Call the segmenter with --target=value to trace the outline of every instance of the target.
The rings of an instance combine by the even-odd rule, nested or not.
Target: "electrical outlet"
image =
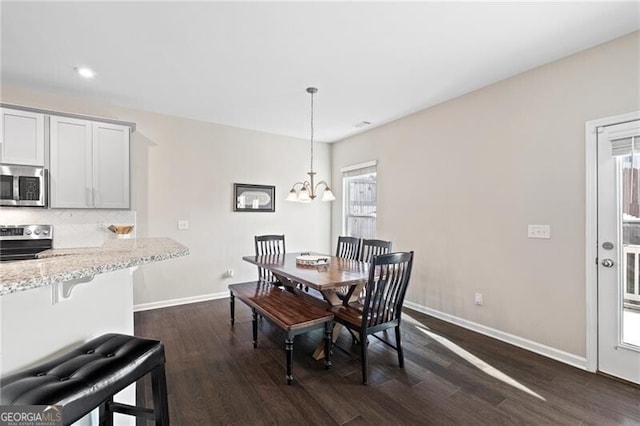
[[[528,238],[550,239],[550,225],[528,225]]]
[[[188,230],[189,228],[189,221],[187,220],[178,220],[177,225],[178,230]]]
[[[234,270],[232,269],[228,269],[225,274],[227,278],[232,278],[234,275]]]
[[[483,294],[481,293],[475,293],[474,302],[477,305],[483,305]]]
[[[97,227],[99,231],[105,231],[107,229],[107,225],[105,221],[98,221],[97,223]]]

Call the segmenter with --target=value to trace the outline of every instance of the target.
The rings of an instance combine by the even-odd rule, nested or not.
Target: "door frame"
[[[585,201],[586,205],[585,214],[585,229],[586,307],[586,370],[593,372],[598,371],[598,297],[597,262],[597,202],[597,135],[601,127],[623,123],[631,121],[640,120],[640,111],[588,121],[585,125],[585,172],[586,184]]]

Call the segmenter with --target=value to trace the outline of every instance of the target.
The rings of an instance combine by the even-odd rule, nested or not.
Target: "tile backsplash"
[[[115,234],[108,230],[100,230],[99,226],[102,222],[107,226],[114,224],[136,224],[136,212],[131,210],[61,209],[17,208],[8,207],[0,209],[0,225],[45,224],[53,225],[54,229],[53,248],[93,247],[102,245],[106,240],[115,238]],[[134,227],[132,237],[135,237],[136,228]]]

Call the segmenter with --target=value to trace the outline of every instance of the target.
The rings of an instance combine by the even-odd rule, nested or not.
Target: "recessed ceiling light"
[[[78,74],[82,77],[88,79],[90,79],[94,77],[96,73],[91,69],[87,67],[82,66],[80,67],[76,67],[75,69]]]

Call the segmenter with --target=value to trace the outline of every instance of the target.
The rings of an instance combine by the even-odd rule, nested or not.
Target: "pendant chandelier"
[[[305,90],[311,95],[311,127],[310,150],[310,171],[306,173],[309,175],[309,181],[305,180],[304,182],[296,182],[292,187],[286,199],[287,201],[310,202],[318,196],[318,190],[324,185],[324,190],[322,194],[321,201],[334,201],[336,198],[332,192],[327,182],[323,180],[314,185],[315,173],[313,169],[313,144],[314,132],[313,109],[313,97],[316,92],[317,94],[318,89],[314,87],[310,87]]]

